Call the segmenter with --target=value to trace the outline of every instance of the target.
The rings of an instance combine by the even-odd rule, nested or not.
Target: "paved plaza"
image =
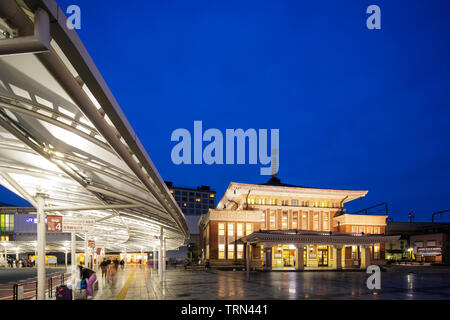
[[[95,300],[160,300],[164,299],[175,300],[201,300],[230,299],[235,300],[288,299],[292,300],[313,299],[381,299],[394,300],[417,299],[450,299],[450,278],[448,273],[439,271],[412,273],[406,270],[398,270],[391,272],[383,272],[381,276],[381,289],[372,291],[366,288],[366,280],[368,275],[364,272],[252,272],[247,280],[246,272],[218,271],[187,271],[181,268],[168,269],[165,282],[160,281],[157,272],[147,267],[128,266],[125,270],[119,272],[117,281],[114,288],[99,277],[99,290],[95,296]]]

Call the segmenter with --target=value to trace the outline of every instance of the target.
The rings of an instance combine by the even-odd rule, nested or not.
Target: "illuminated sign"
[[[48,217],[47,215],[47,231],[50,232],[62,232],[62,228],[63,218],[62,216],[49,215]]]
[[[35,218],[30,217],[26,219],[25,222],[28,223],[37,223],[37,219]]]
[[[430,252],[430,251],[434,252],[439,251],[440,253],[441,249],[442,248],[434,247],[425,247],[421,248],[418,248],[417,251],[420,252]]]

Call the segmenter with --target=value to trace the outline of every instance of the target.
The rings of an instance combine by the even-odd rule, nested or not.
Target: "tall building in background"
[[[176,255],[174,252],[169,253],[168,257],[178,258],[176,259],[190,257],[194,260],[197,260],[197,253],[199,254],[198,259],[201,257],[199,232],[198,223],[202,214],[206,214],[210,208],[213,209],[216,207],[216,191],[211,190],[209,186],[200,186],[196,188],[177,187],[171,182],[165,181],[166,184],[178,205],[181,208],[186,220],[190,234],[190,243],[191,253],[180,249]]]
[[[195,189],[191,188],[179,187],[173,186],[173,182],[167,182],[166,180],[166,184],[185,216],[199,215],[207,213],[209,208],[215,208],[216,204],[216,191],[212,191],[209,186],[200,186]],[[198,233],[198,229],[197,231],[194,233]]]

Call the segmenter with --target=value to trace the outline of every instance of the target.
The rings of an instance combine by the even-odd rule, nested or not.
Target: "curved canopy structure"
[[[157,171],[76,33],[66,27],[66,16],[53,0],[25,1],[1,0],[0,5],[0,29],[8,39],[0,39],[0,183],[29,202],[36,208],[36,193],[46,194],[45,209],[48,214],[77,216],[96,219],[94,237],[109,250],[148,250],[159,246],[159,238],[162,226],[168,250],[177,248],[187,242],[189,234],[184,216]],[[45,49],[45,32],[47,26],[49,34],[49,48]],[[33,45],[38,42],[41,47]]]

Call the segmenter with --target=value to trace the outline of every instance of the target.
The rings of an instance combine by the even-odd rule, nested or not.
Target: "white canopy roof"
[[[0,184],[27,200],[36,207],[35,194],[41,192],[47,194],[46,207],[54,206],[60,208],[51,214],[91,217],[96,218],[95,232],[91,237],[105,244],[108,250],[148,250],[159,245],[160,228],[163,227],[168,249],[175,249],[187,242],[189,233],[184,216],[157,171],[76,33],[66,28],[65,16],[54,0],[19,1],[21,8],[13,0],[2,0],[0,6],[0,17],[22,36],[33,29],[34,13],[39,7],[48,13],[50,20],[51,47],[49,52],[0,56]],[[13,15],[11,9],[18,10]],[[68,210],[76,208],[84,210]]]

